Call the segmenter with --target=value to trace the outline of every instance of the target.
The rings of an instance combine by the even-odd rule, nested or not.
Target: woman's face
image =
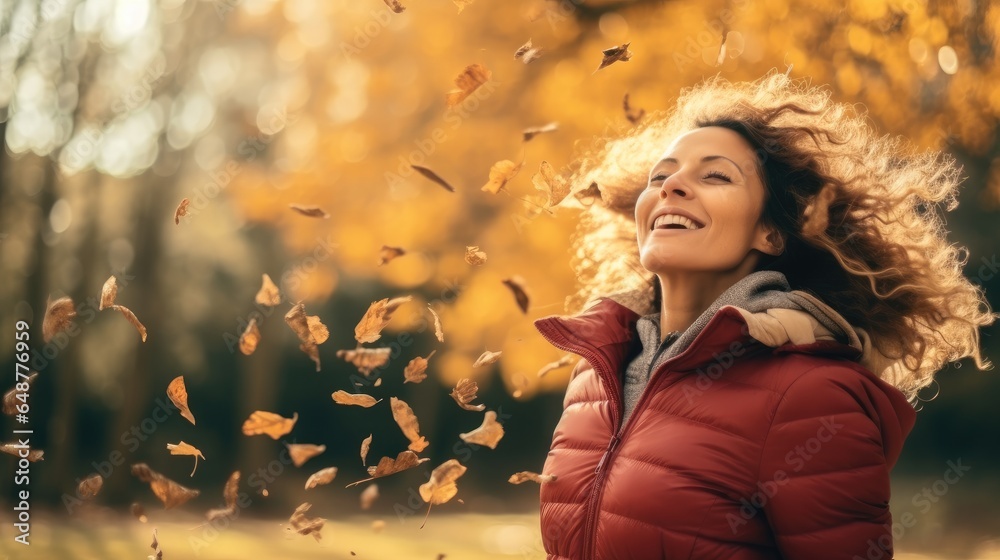
[[[651,170],[647,186],[638,198],[635,214],[640,261],[647,270],[658,274],[684,271],[697,272],[732,272],[742,268],[752,270],[759,256],[754,250],[776,255],[778,250],[767,241],[768,231],[761,221],[765,191],[759,176],[756,155],[748,143],[737,133],[724,127],[705,127],[692,130],[678,137]]]

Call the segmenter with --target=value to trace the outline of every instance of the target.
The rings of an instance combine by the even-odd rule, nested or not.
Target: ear
[[[784,235],[772,226],[761,223],[756,228],[752,247],[765,254],[773,256],[778,256],[784,251],[786,239]]]

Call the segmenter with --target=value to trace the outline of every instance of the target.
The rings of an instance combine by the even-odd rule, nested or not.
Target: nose
[[[666,199],[672,193],[682,198],[687,198],[690,196],[691,192],[690,188],[682,181],[679,178],[680,173],[674,173],[665,180],[663,182],[659,191],[659,197],[662,199]]]

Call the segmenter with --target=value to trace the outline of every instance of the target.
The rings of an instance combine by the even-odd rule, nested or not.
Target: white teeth
[[[678,224],[684,226],[686,229],[691,230],[698,229],[698,226],[690,219],[684,216],[674,214],[660,215],[654,222],[653,229],[657,229],[661,227],[673,224]]]

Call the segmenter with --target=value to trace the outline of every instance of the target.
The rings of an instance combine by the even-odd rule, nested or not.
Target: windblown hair
[[[682,92],[674,110],[648,116],[642,124],[626,132],[603,138],[577,159],[571,180],[574,190],[587,189],[595,201],[583,210],[574,236],[572,265],[580,281],[579,290],[567,300],[567,309],[575,312],[588,306],[595,298],[612,295],[641,314],[659,310],[660,287],[656,276],[640,265],[634,218],[636,199],[646,186],[649,171],[672,140],[689,129],[718,125],[739,133],[758,154],[757,166],[765,188],[764,221],[785,235],[785,251],[778,257],[761,256],[757,269],[783,272],[793,290],[809,291],[869,335],[874,348],[890,360],[891,366],[875,373],[915,400],[918,390],[932,383],[934,374],[949,362],[971,356],[980,370],[992,367],[980,354],[979,329],[995,319],[981,290],[962,274],[968,251],[950,244],[939,209],[954,210],[961,170],[952,156],[939,152],[919,152],[903,139],[877,135],[866,116],[850,105],[833,102],[829,92],[774,71],[753,82],[731,83],[717,76]]]

